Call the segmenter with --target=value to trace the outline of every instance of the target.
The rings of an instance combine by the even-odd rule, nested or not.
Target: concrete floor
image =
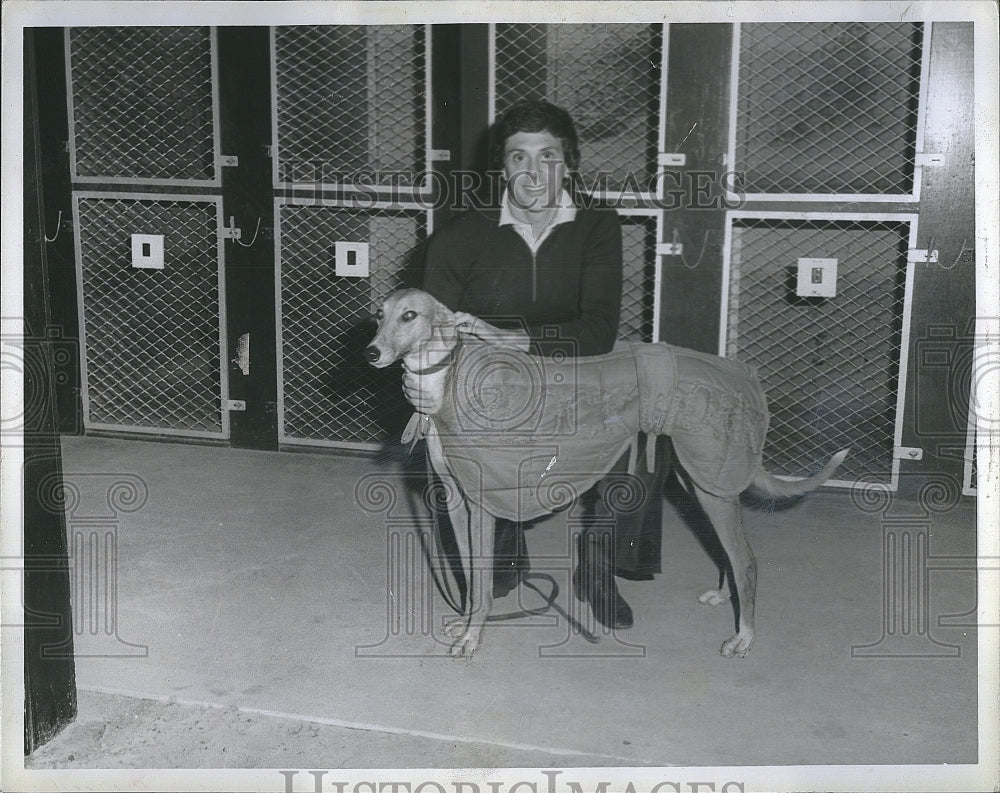
[[[472,661],[448,659],[439,624],[451,613],[437,593],[421,608],[422,559],[404,571],[413,522],[405,501],[378,501],[401,488],[393,466],[362,457],[262,452],[96,438],[64,439],[65,480],[80,494],[70,505],[68,528],[74,549],[77,669],[82,720],[115,719],[122,706],[111,694],[213,708],[367,735],[369,740],[321,744],[307,768],[506,766],[651,766],[974,763],[977,759],[975,630],[961,617],[942,627],[939,617],[966,613],[976,605],[973,570],[931,570],[928,577],[930,630],[904,647],[880,641],[888,608],[883,599],[883,517],[918,514],[920,506],[897,498],[882,511],[864,510],[843,490],[822,491],[795,508],[771,514],[747,511],[745,524],[760,567],[756,642],[747,659],[723,659],[718,647],[733,631],[732,608],[700,606],[695,595],[716,582],[715,564],[671,506],[665,509],[663,574],[652,581],[621,583],[637,617],[635,626],[591,645],[553,616],[491,625],[483,646]],[[568,591],[570,559],[566,516],[554,516],[527,534],[534,566],[562,582],[561,604],[580,612]],[[963,500],[929,519],[929,556],[966,557],[975,555],[975,501]],[[282,767],[281,741],[258,741],[248,761],[260,768]],[[80,561],[97,555],[107,560],[111,596]],[[155,741],[134,759],[139,767],[158,767]],[[178,717],[174,741],[196,740],[189,723]],[[498,601],[495,612],[519,608],[517,595]],[[875,657],[852,657],[852,646],[873,645]],[[201,765],[193,751],[174,763]],[[524,592],[524,606],[538,602],[536,594]],[[113,546],[91,540],[114,536]]]

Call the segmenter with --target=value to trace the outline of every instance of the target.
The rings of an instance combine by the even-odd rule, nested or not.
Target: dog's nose
[[[381,351],[375,346],[373,345],[366,348],[364,354],[366,358],[369,363],[374,363],[380,359],[381,355]]]

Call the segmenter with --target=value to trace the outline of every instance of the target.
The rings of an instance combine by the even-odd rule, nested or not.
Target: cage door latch
[[[686,153],[664,152],[659,152],[657,156],[657,164],[661,166],[670,167],[682,167],[686,166]]]
[[[234,217],[230,216],[228,226],[224,226],[220,231],[221,239],[226,239],[241,240],[241,229],[236,227],[235,224]]]
[[[944,164],[944,155],[937,153],[917,153],[914,159],[914,163],[917,167],[928,166],[940,166]]]
[[[915,263],[937,263],[939,260],[939,251],[935,249],[931,250],[927,249],[908,249],[908,255],[907,262],[912,264]]]
[[[894,448],[894,458],[904,460],[921,460],[923,455],[923,450],[918,447],[908,447],[898,446]]]
[[[220,167],[238,167],[239,163],[238,156],[234,155],[218,155],[215,160],[215,164]]]

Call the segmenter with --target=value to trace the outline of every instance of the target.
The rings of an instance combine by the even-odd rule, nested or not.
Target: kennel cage
[[[429,157],[431,55],[429,26],[413,25],[278,26],[271,31],[273,126],[272,143],[277,255],[278,442],[282,445],[378,449],[405,411],[396,373],[376,370],[366,364],[361,352],[373,333],[372,313],[383,296],[403,283],[411,258],[430,228],[431,217],[426,192]]]
[[[71,28],[65,36],[68,101],[70,170],[72,175],[84,422],[87,429],[222,439],[228,437],[228,413],[222,408],[227,389],[221,200],[218,196],[157,194],[154,187],[211,190],[219,185],[216,45],[211,27],[138,27],[134,28]],[[114,192],[127,186],[144,192]],[[158,247],[159,254],[144,251],[142,246]]]

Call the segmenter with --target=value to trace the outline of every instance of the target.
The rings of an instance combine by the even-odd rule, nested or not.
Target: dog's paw
[[[713,605],[719,605],[726,602],[730,599],[729,593],[720,589],[710,589],[703,593],[698,597],[698,601],[703,604]]]
[[[453,658],[472,658],[472,655],[479,647],[480,632],[473,628],[468,628],[456,639],[448,649],[448,654]]]
[[[473,635],[471,631],[462,636],[453,643],[449,649],[449,655],[456,658],[467,658],[471,659],[473,655],[478,648],[480,641],[478,635]]]
[[[451,620],[445,625],[444,634],[456,640],[450,645],[448,654],[453,657],[470,659],[480,644],[481,628],[470,625],[467,617],[460,617]]]
[[[741,658],[745,657],[750,648],[754,638],[752,633],[740,632],[735,635],[722,644],[721,655],[725,657],[737,657]]]

